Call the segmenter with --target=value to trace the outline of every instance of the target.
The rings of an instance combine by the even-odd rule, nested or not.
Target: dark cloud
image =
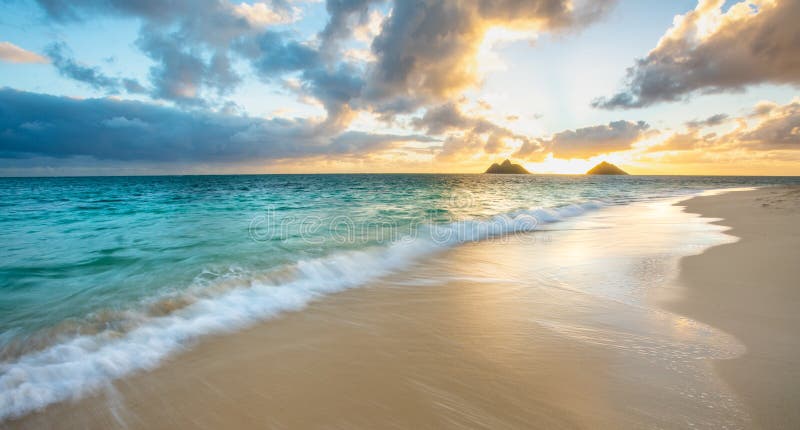
[[[303,90],[310,94],[323,104],[328,114],[329,123],[337,123],[343,126],[348,123],[351,111],[350,102],[360,96],[364,83],[359,69],[349,63],[341,63],[335,68],[323,68],[307,70],[302,74],[303,84]]]
[[[268,81],[287,73],[300,72],[297,76],[301,85],[290,89],[304,96],[309,96],[319,101],[325,107],[331,124],[337,123],[345,126],[352,110],[351,102],[360,97],[363,86],[363,68],[349,62],[342,62],[330,64],[324,60],[320,50],[287,38],[287,34],[270,31],[266,31],[257,37],[239,42],[236,49],[248,58],[257,76]]]
[[[262,28],[249,18],[248,12],[225,0],[172,0],[168,1],[152,0],[37,0],[49,17],[57,21],[75,20],[80,21],[89,20],[99,16],[112,16],[136,18],[144,23],[140,36],[145,37],[156,31],[178,39],[182,43],[226,50],[230,43],[240,37],[258,33]],[[290,16],[293,12],[288,0],[274,0],[265,2],[267,8],[276,14]]]
[[[237,49],[247,57],[261,78],[270,79],[284,73],[318,68],[323,64],[320,52],[316,49],[293,40],[287,40],[283,33],[271,31],[266,31],[251,39],[243,40],[238,43]]]
[[[139,16],[154,18],[177,12],[179,7],[188,6],[187,2],[171,2],[171,7],[165,7],[163,2],[155,1],[95,0],[36,0],[39,4],[51,18],[60,21],[73,21],[82,20],[98,12],[108,14],[133,14]],[[182,10],[186,13],[191,11],[187,9]]]
[[[232,69],[227,54],[224,50],[218,50],[207,61],[203,57],[202,52],[187,50],[178,37],[165,35],[156,31],[151,32],[143,32],[137,42],[139,48],[157,63],[150,68],[150,79],[154,89],[152,94],[154,98],[170,100],[180,103],[189,104],[205,104],[203,88],[213,89],[219,94],[225,94],[229,92],[242,80]]]
[[[84,21],[99,15],[129,17],[139,18],[149,23],[165,27],[175,24],[179,24],[183,33],[193,39],[205,41],[209,43],[229,41],[233,37],[240,35],[242,31],[252,28],[254,23],[242,9],[237,9],[233,3],[223,0],[172,0],[168,1],[154,0],[36,0],[48,16],[57,21]],[[289,0],[268,0],[264,2],[267,8],[279,17],[283,16],[288,20],[293,13]]]
[[[696,92],[709,93],[743,90],[746,86],[765,83],[800,85],[800,11],[800,2],[793,0],[751,2],[741,1],[722,13],[723,0],[701,0],[696,9],[681,17],[647,56],[638,60],[628,71],[624,90],[610,97],[595,100],[592,105],[604,109],[645,107],[655,103],[682,100]]]
[[[364,24],[368,18],[369,9],[372,4],[380,3],[384,3],[386,0],[326,0],[326,9],[329,15],[328,21],[324,29],[321,31],[320,36],[324,43],[347,37],[351,35],[352,27],[351,18],[356,16],[358,24]]]
[[[432,134],[441,134],[454,129],[458,130],[477,127],[480,120],[477,118],[472,118],[465,115],[455,103],[447,103],[440,106],[428,109],[426,111],[422,117],[413,119],[411,124],[418,129],[423,129]]]
[[[266,4],[242,6],[219,0],[203,0],[197,1],[179,0],[167,3],[146,1],[134,2],[111,0],[96,1],[82,0],[71,2],[44,0],[40,3],[52,18],[61,20],[89,18],[98,14],[129,16],[140,18],[143,23],[136,46],[155,63],[149,71],[152,97],[190,106],[216,106],[225,102],[212,99],[214,95],[221,97],[230,93],[243,80],[232,65],[232,56],[245,59],[261,79],[272,80],[285,74],[299,72],[304,94],[318,99],[328,111],[331,123],[343,122],[351,110],[349,102],[360,95],[363,84],[363,70],[351,64],[324,61],[318,48],[292,39],[292,35],[258,27],[254,23],[258,18],[252,15],[262,6],[261,12],[285,14],[293,8],[287,1],[273,1]],[[118,94],[121,90],[140,92],[145,88],[138,82],[107,77],[99,69],[82,66],[62,55],[53,56],[65,76],[85,82],[98,89]],[[353,10],[351,6],[343,2],[331,7]]]
[[[175,0],[167,2],[152,0],[39,0],[39,4],[51,18],[62,21],[90,19],[98,15],[118,16],[138,18],[143,22],[136,45],[155,63],[149,72],[153,89],[152,97],[193,105],[208,104],[208,89],[220,96],[229,93],[241,80],[231,65],[231,46],[240,39],[257,37],[263,30],[258,17],[254,16],[254,8],[244,9],[239,5],[221,0]],[[96,69],[65,63],[63,75],[87,82],[94,82],[104,88],[115,83],[117,92],[121,88],[137,88],[137,86],[118,82],[102,82],[103,77]],[[287,19],[294,11],[287,0],[274,0],[266,3],[265,7],[279,18],[284,15]]]
[[[529,159],[538,159],[544,156],[540,142],[496,124],[484,118],[465,114],[456,103],[451,102],[432,108],[427,109],[424,115],[412,120],[412,126],[433,135],[448,135],[437,158],[445,160],[455,158],[460,155],[473,154],[480,151],[490,154],[494,154],[505,150],[508,142],[513,141],[521,142],[525,154],[517,153]]]
[[[406,142],[429,142],[431,138],[415,135],[407,136],[358,132],[333,133],[318,123],[301,119],[265,119],[206,112],[190,112],[146,103],[108,99],[76,99],[2,89],[0,93],[0,159],[25,159],[35,157],[66,158],[83,157],[103,161],[236,163],[293,158],[339,156],[347,155],[360,156],[394,147]]]
[[[716,114],[702,120],[694,120],[686,122],[686,126],[690,128],[694,128],[709,127],[720,125],[724,123],[729,119],[729,115],[725,114]]]
[[[211,58],[207,64],[204,83],[207,87],[213,88],[220,94],[227,94],[234,89],[234,87],[240,83],[242,79],[233,69],[229,55],[223,51],[217,51]]]
[[[96,67],[91,67],[81,64],[73,59],[68,52],[68,48],[62,43],[53,43],[46,48],[45,53],[50,59],[53,65],[61,75],[78,81],[84,83],[97,90],[115,94],[125,91],[129,93],[143,93],[146,89],[134,79],[122,79],[108,76]]]
[[[550,148],[554,156],[558,158],[586,158],[600,154],[627,150],[631,148],[631,145],[644,137],[649,129],[649,125],[642,121],[637,122],[627,121],[615,121],[608,124],[563,131],[554,135],[545,145]]]
[[[139,93],[146,93],[147,90],[138,80],[127,78],[122,79],[122,84],[125,89],[128,93],[134,94]]]

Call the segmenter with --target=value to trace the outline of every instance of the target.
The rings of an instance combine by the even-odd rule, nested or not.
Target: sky
[[[246,2],[227,0],[0,0],[0,176],[280,173],[415,172],[481,172],[492,163],[509,158],[536,173],[582,173],[604,159],[636,174],[800,175],[800,25],[800,0],[278,0]]]

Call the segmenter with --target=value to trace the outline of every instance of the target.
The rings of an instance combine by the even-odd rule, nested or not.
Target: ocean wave
[[[182,296],[165,298],[141,313],[127,311],[128,320],[134,322],[123,330],[109,330],[76,336],[36,351],[29,352],[0,364],[0,421],[21,416],[60,401],[79,398],[108,385],[111,381],[135,372],[154,368],[166,357],[185,348],[202,336],[230,332],[288,311],[299,310],[318,297],[359,286],[386,275],[435,252],[461,243],[484,240],[494,237],[535,230],[539,225],[556,222],[602,206],[598,201],[547,209],[522,210],[485,219],[461,221],[447,224],[431,224],[420,227],[417,235],[401,239],[384,247],[353,251],[342,251],[323,258],[299,261],[277,275],[237,273],[232,279],[227,279],[224,287],[201,294],[190,288]]]

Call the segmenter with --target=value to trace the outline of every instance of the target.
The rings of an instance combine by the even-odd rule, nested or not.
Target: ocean
[[[469,243],[513,236],[536,237],[538,231],[603,208],[696,194],[714,189],[800,184],[800,177],[578,176],[544,175],[352,175],[287,175],[39,178],[0,178],[0,238],[3,250],[0,259],[0,421],[67,399],[79,397],[135,371],[153,368],[167,357],[186,348],[205,335],[232,332],[287,311],[299,310],[315,299],[345,289],[364,286],[447,249]]]

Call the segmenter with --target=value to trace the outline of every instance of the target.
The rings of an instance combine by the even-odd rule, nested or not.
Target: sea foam
[[[107,386],[114,380],[134,372],[154,368],[167,356],[183,349],[204,335],[231,332],[286,311],[299,310],[318,297],[358,286],[402,268],[415,260],[454,245],[520,232],[534,231],[540,225],[579,215],[588,210],[600,207],[601,203],[590,202],[550,209],[524,210],[483,219],[421,226],[416,236],[401,239],[384,247],[363,250],[338,252],[323,258],[299,261],[292,266],[293,275],[287,280],[276,282],[260,276],[239,279],[239,285],[215,295],[202,297],[167,315],[151,317],[139,315],[139,325],[121,335],[107,332],[91,335],[81,335],[41,350],[23,355],[11,361],[0,364],[0,421],[21,416],[56,402],[78,398]]]

